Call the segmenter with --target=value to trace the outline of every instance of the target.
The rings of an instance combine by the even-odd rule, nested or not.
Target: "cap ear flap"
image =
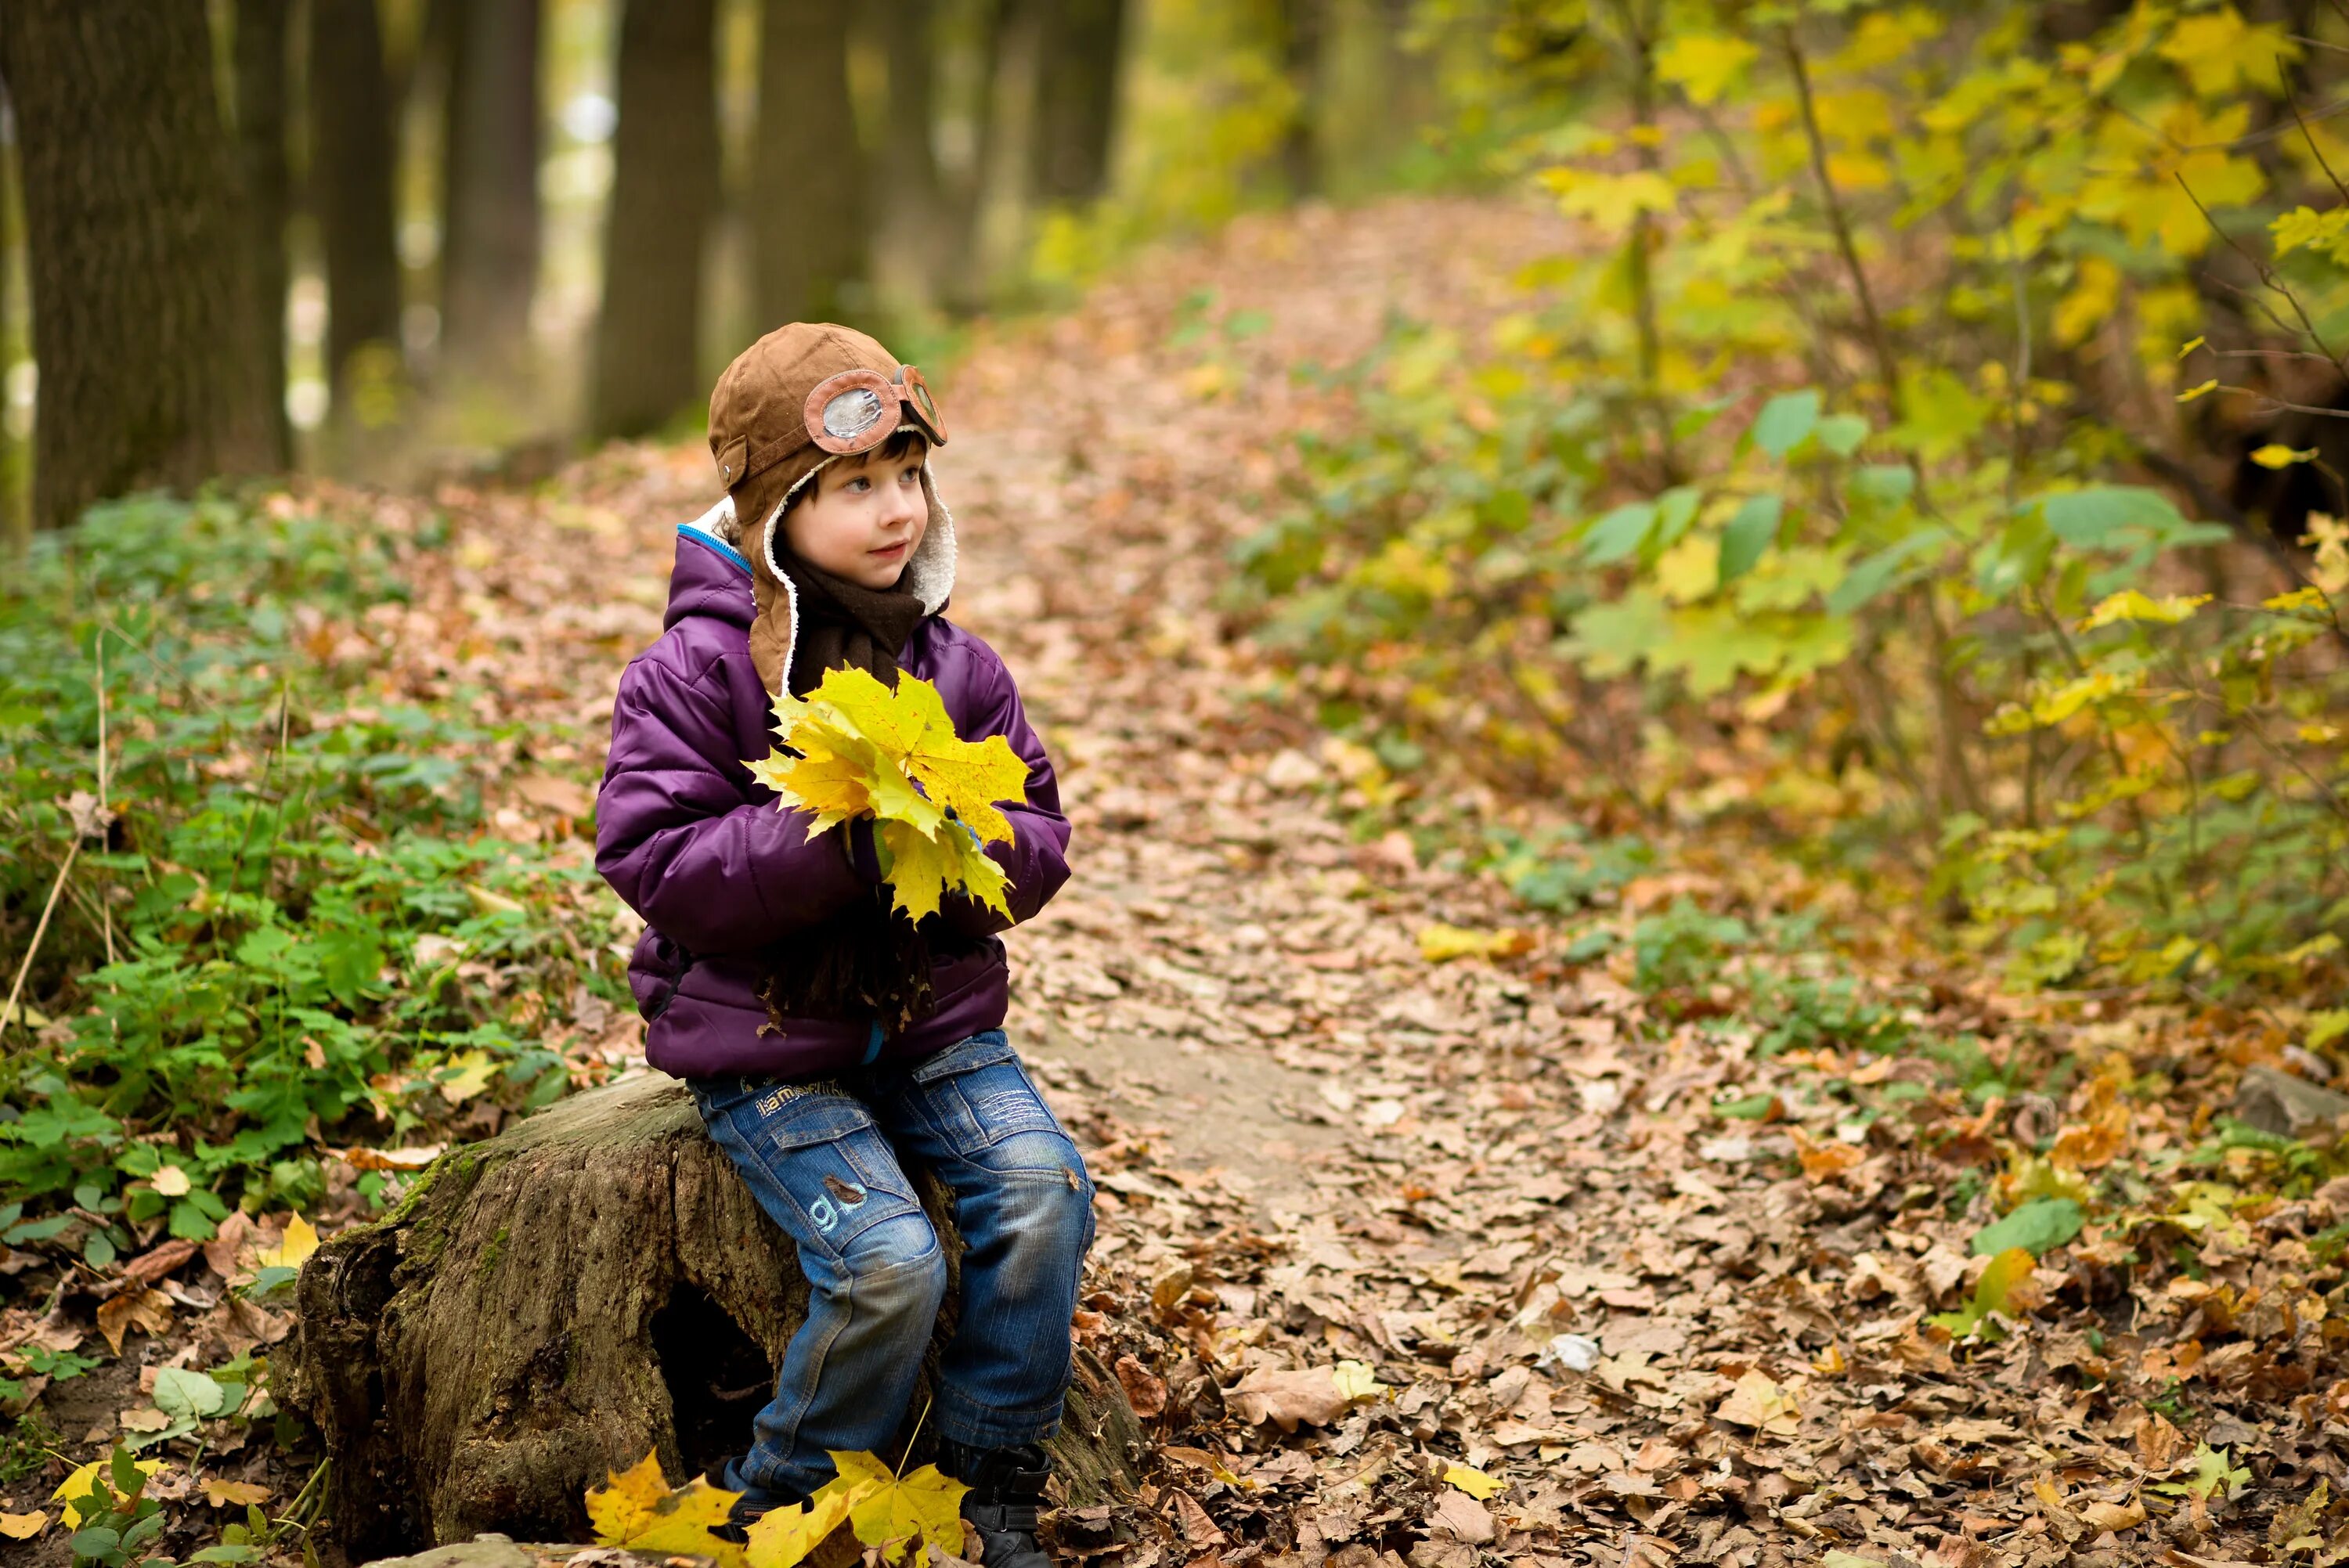
[[[746,434],[734,438],[720,448],[715,455],[721,475],[722,483],[730,490],[746,477],[749,459],[749,439]]]

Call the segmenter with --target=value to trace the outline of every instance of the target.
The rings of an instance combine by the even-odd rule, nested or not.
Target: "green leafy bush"
[[[2024,986],[2121,984],[2209,991],[2337,981],[2349,910],[2349,753],[2343,748],[2349,494],[2315,444],[2260,439],[2279,409],[2332,397],[2349,367],[2329,346],[2349,295],[2348,221],[2322,164],[2348,152],[2320,125],[2271,147],[2238,139],[2255,117],[2286,128],[2283,69],[2338,60],[2229,7],[2131,11],[2083,38],[2056,38],[2033,5],[1658,6],[1541,0],[1526,9],[1562,43],[1544,68],[1581,84],[1580,108],[1519,143],[1520,166],[1575,222],[1573,242],[1527,273],[1525,304],[1478,341],[1402,321],[1364,360],[1325,378],[1353,417],[1300,441],[1298,506],[1239,544],[1233,604],[1293,666],[1272,697],[1306,700],[1358,741],[1399,732],[1426,754],[1581,808],[1629,801],[1647,821],[1729,824],[1906,888]],[[2317,508],[2243,516],[2224,493],[2232,465],[2300,482]],[[2248,283],[2196,288],[2230,242]]]
[[[101,1264],[160,1218],[173,1235],[208,1238],[231,1204],[314,1201],[323,1141],[395,1138],[494,1083],[513,1101],[543,1102],[564,1088],[561,1057],[532,1040],[548,996],[623,995],[597,939],[570,936],[565,923],[609,917],[592,868],[481,834],[481,779],[512,737],[472,722],[465,689],[428,706],[401,700],[382,672],[403,597],[394,557],[424,544],[365,515],[330,516],[281,496],[262,503],[140,498],[94,510],[76,530],[39,539],[17,587],[0,604],[0,948],[22,954],[54,897],[0,1072],[0,1191],[17,1199],[4,1234],[13,1243],[79,1234],[86,1257]],[[83,1215],[24,1215],[69,1197]],[[96,812],[103,731],[106,813]]]

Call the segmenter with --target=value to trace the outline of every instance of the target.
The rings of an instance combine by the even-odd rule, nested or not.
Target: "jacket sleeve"
[[[612,746],[597,807],[597,867],[623,899],[655,929],[698,954],[753,952],[830,917],[864,889],[836,830],[808,839],[809,813],[744,801],[726,694],[715,682],[689,680],[658,661],[641,658],[624,676],[615,701]]]
[[[1003,735],[1030,769],[1024,799],[1001,803],[999,808],[1013,827],[1013,839],[987,845],[987,852],[1008,875],[1009,919],[967,895],[952,893],[941,904],[940,917],[951,930],[966,937],[979,938],[1032,918],[1069,879],[1067,854],[1071,828],[1061,811],[1054,770],[1040,738],[1026,719],[1014,681],[991,650],[987,650],[982,698],[967,740],[978,741],[991,735]]]

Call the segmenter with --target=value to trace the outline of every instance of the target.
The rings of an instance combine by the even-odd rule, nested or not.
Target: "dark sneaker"
[[[773,1509],[799,1506],[808,1500],[797,1491],[772,1491],[752,1486],[741,1480],[736,1470],[736,1461],[730,1460],[707,1470],[704,1479],[712,1487],[739,1493],[724,1522],[710,1527],[711,1535],[736,1544],[747,1543],[749,1527]]]
[[[1036,1535],[1050,1461],[1040,1446],[1030,1445],[1011,1449],[977,1449],[948,1440],[941,1444],[940,1468],[970,1489],[962,1501],[961,1517],[979,1536],[981,1568],[1053,1568],[1052,1561],[1039,1546]]]

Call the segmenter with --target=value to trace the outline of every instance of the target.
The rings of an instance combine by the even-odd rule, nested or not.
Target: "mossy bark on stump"
[[[389,1217],[336,1235],[304,1265],[288,1383],[291,1399],[317,1427],[331,1461],[328,1501],[336,1541],[356,1559],[501,1531],[523,1539],[586,1539],[584,1491],[654,1450],[673,1480],[742,1447],[808,1295],[791,1243],[765,1214],[705,1132],[681,1084],[643,1078],[573,1097],[490,1141],[453,1150],[433,1166]],[[1081,1351],[1061,1433],[1051,1445],[1068,1503],[1088,1506],[1131,1490],[1140,1431],[1120,1386],[1094,1357]],[[926,1205],[956,1265],[960,1249],[944,1186],[925,1179]],[[952,1295],[931,1357],[950,1330]]]

